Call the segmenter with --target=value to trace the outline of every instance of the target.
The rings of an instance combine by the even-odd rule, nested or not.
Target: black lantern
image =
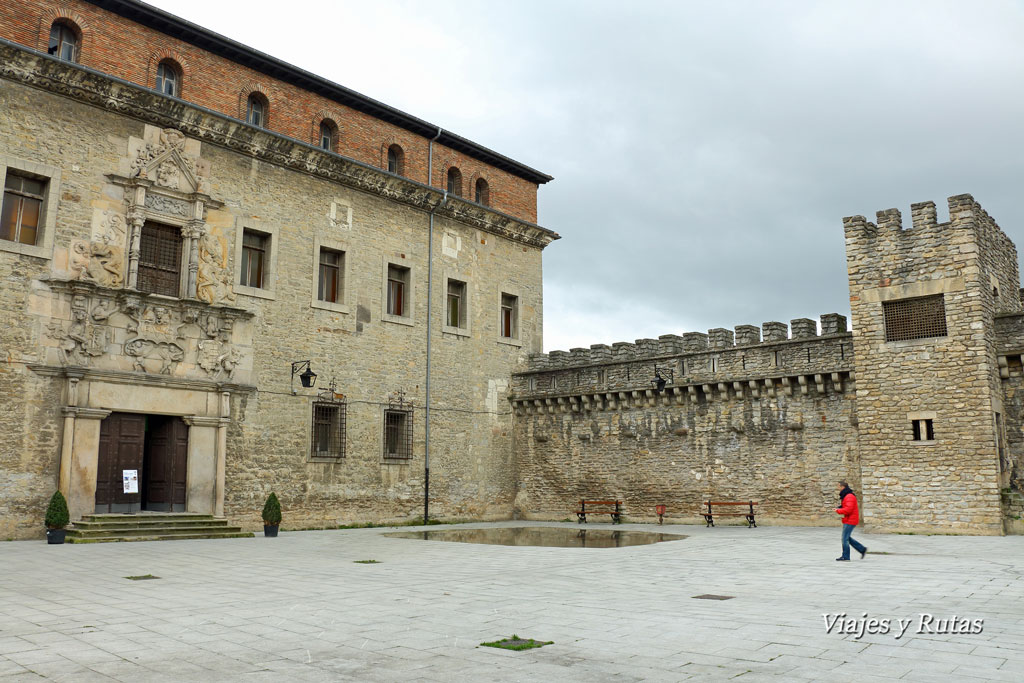
[[[674,380],[674,372],[670,369],[666,369],[663,371],[669,374],[669,380],[662,376],[661,372],[657,366],[655,366],[655,373],[654,377],[651,381],[655,391],[659,393],[663,392],[668,381],[670,380]]]
[[[294,383],[294,379],[297,373],[303,388],[312,388],[315,384],[317,374],[311,370],[310,364],[310,360],[293,362],[291,374],[292,380],[292,393],[295,394]]]

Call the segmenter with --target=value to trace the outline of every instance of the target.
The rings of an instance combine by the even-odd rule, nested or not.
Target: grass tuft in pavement
[[[543,647],[543,646],[553,644],[553,641],[537,641],[533,639],[520,638],[518,635],[513,634],[512,638],[507,638],[497,641],[480,643],[484,646],[517,651]]]

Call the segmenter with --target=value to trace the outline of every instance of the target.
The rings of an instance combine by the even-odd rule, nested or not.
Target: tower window
[[[947,329],[943,294],[883,302],[886,342],[947,336]]]
[[[489,205],[489,186],[486,180],[480,178],[476,180],[475,189],[475,202],[482,205],[487,206]]]
[[[387,168],[390,173],[400,175],[404,175],[404,153],[401,147],[394,144],[388,147],[387,156]]]
[[[325,120],[320,123],[319,129],[320,141],[320,147],[328,151],[335,151],[337,136],[337,128],[330,120]]]
[[[268,106],[264,98],[256,93],[254,93],[249,96],[247,103],[247,107],[246,122],[254,126],[261,127],[266,127]]]

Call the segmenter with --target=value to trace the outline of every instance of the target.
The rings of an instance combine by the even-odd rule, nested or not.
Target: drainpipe
[[[425,391],[425,449],[424,472],[424,510],[423,521],[424,525],[428,524],[429,516],[430,439],[431,370],[432,292],[432,252],[433,242],[434,212],[447,201],[447,190],[445,190],[442,201],[431,209],[429,216],[428,239],[428,267],[426,333],[426,368]],[[432,186],[432,158],[433,144],[442,135],[442,130],[439,126],[436,136],[430,140],[428,148],[428,186]]]

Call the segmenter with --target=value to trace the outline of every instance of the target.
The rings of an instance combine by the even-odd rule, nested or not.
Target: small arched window
[[[462,174],[455,166],[448,169],[447,180],[447,185],[448,193],[460,197],[462,196]]]
[[[69,62],[78,62],[80,35],[76,28],[64,20],[58,20],[52,24],[49,41],[48,54]]]
[[[399,145],[393,144],[389,146],[387,153],[387,170],[391,173],[399,175],[404,175],[404,153],[402,149]]]
[[[267,119],[268,108],[266,100],[262,96],[257,93],[253,93],[248,97],[246,122],[257,127],[265,128]]]
[[[325,119],[320,124],[319,129],[320,147],[328,151],[335,151],[337,140],[337,127],[331,120]]]
[[[164,60],[159,63],[156,76],[156,89],[161,93],[175,97],[180,97],[181,79],[181,72],[170,60]]]
[[[486,180],[482,178],[478,178],[475,184],[475,193],[474,197],[476,203],[487,206],[489,205],[489,186]]]

